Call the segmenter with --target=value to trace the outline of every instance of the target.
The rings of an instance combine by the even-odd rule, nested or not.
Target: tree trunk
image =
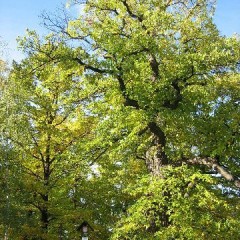
[[[46,157],[44,163],[44,193],[41,195],[43,200],[43,205],[41,209],[41,223],[42,229],[46,232],[48,231],[49,221],[49,211],[48,207],[49,197],[49,180],[51,172],[50,169],[51,164],[50,161],[50,150],[51,136],[49,133],[47,138],[46,153]]]
[[[169,162],[164,150],[166,143],[166,138],[164,132],[159,128],[155,122],[150,122],[148,125],[149,129],[152,134],[152,145],[148,150],[146,153],[146,164],[149,171],[153,176],[161,176],[161,170],[164,166],[168,165]]]
[[[47,207],[48,203],[48,194],[43,195],[42,197],[44,201],[42,209],[40,210],[41,212],[41,226],[45,233],[46,231],[47,233],[49,222],[49,216],[48,205]]]
[[[160,178],[164,178],[162,171],[163,168],[169,165],[169,161],[167,156],[165,152],[166,142],[166,137],[164,133],[161,129],[155,122],[150,122],[148,125],[150,131],[152,135],[152,145],[148,150],[146,153],[146,164],[150,174],[154,177]],[[162,206],[161,210],[157,204],[155,209],[151,209],[151,211],[155,211],[154,218],[155,219],[151,219],[150,226],[148,230],[150,232],[154,233],[159,230],[159,225],[155,224],[160,221],[161,225],[161,227],[167,227],[170,225],[169,214],[167,214],[168,208],[167,206]],[[162,197],[169,197],[170,194],[168,192],[164,192]]]

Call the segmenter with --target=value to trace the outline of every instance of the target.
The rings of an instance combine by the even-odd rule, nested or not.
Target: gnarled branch
[[[233,182],[234,185],[238,188],[240,188],[240,180],[236,177],[233,175],[217,162],[217,159],[212,158],[208,157],[204,158],[199,158],[198,157],[191,159],[187,160],[187,163],[195,165],[204,165],[213,169],[219,173],[222,177],[228,181]]]

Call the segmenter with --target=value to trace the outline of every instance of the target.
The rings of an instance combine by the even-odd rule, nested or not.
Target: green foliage
[[[28,31],[26,37],[19,39],[19,44],[28,57],[20,64],[14,64],[8,82],[3,84],[1,107],[2,133],[11,145],[12,163],[10,170],[12,199],[21,199],[18,205],[13,201],[12,206],[20,206],[19,218],[22,224],[21,233],[22,238],[57,239],[75,239],[79,238],[76,228],[86,219],[96,231],[90,233],[89,238],[102,239],[239,239],[240,214],[239,203],[239,74],[240,44],[238,36],[228,38],[220,35],[212,19],[214,12],[214,1],[206,0],[161,1],[143,0],[88,0],[80,16],[67,22],[66,26],[46,16],[45,22],[54,32],[42,39],[33,31]],[[16,174],[16,168],[21,169],[20,174]],[[20,193],[13,193],[15,189],[20,189]],[[14,182],[18,175],[20,182]],[[17,228],[11,225],[15,233]],[[7,112],[3,105],[8,105]],[[76,4],[80,1],[69,1]]]
[[[189,168],[185,165],[175,168],[165,168],[165,179],[154,178],[147,176],[139,180],[138,183],[127,188],[131,195],[138,199],[128,210],[128,213],[121,220],[118,224],[118,227],[111,239],[239,239],[239,234],[238,230],[239,222],[238,216],[240,208],[237,204],[238,200],[230,198],[224,198],[220,190],[216,188],[216,180],[210,176],[202,173],[194,168]],[[168,227],[163,227],[166,220],[170,223]]]
[[[80,171],[81,167],[85,165],[81,171],[82,178],[87,178],[89,166],[85,163],[80,161],[76,155],[71,154],[72,148],[75,147],[76,143],[80,144],[82,138],[90,134],[90,127],[94,122],[94,118],[86,115],[82,109],[83,96],[81,96],[81,81],[75,76],[80,70],[73,65],[72,66],[60,64],[59,65],[50,63],[45,59],[44,66],[35,65],[35,59],[39,58],[43,61],[40,51],[37,55],[31,56],[20,64],[15,64],[8,81],[4,94],[4,100],[8,110],[4,111],[8,118],[3,119],[4,135],[18,153],[13,163],[19,165],[18,172],[19,176],[17,185],[11,181],[14,185],[9,189],[12,193],[18,184],[20,194],[24,199],[21,208],[24,209],[27,221],[23,221],[23,215],[21,220],[22,228],[20,232],[23,237],[39,236],[43,239],[55,239],[58,233],[57,229],[63,220],[63,216],[67,213],[75,212],[71,194],[74,187],[74,181],[77,177],[77,170]],[[42,230],[48,229],[48,235]],[[76,230],[72,229],[76,235]],[[69,181],[69,185],[65,184]]]
[[[86,69],[86,80],[94,85],[103,94],[100,100],[91,104],[92,111],[102,118],[97,127],[96,141],[109,149],[110,162],[102,159],[102,167],[108,171],[110,163],[119,163],[122,167],[133,161],[144,161],[150,170],[157,161],[161,164],[161,160],[156,158],[158,153],[166,154],[168,159],[167,166],[160,166],[160,170],[152,171],[153,176],[148,176],[146,181],[140,181],[139,191],[132,195],[136,200],[130,207],[126,216],[121,219],[114,232],[113,239],[222,239],[239,238],[236,230],[239,226],[239,218],[234,213],[240,211],[237,207],[239,200],[236,193],[240,190],[222,178],[208,177],[211,165],[214,174],[219,168],[223,177],[223,165],[232,175],[231,179],[238,179],[239,155],[239,63],[239,40],[237,36],[227,38],[220,35],[212,20],[214,9],[213,1],[122,1],[99,1],[87,1],[85,12],[81,18],[69,22],[69,34],[75,37],[82,37],[82,44],[88,44],[89,50],[87,57],[85,52],[79,52],[78,63]],[[192,159],[197,159],[207,158],[206,166],[201,166],[201,161],[197,167],[177,167],[183,163],[189,165]],[[233,189],[231,197],[223,196],[216,186],[224,188],[229,186]],[[187,187],[194,179],[198,179],[192,188],[189,196],[185,197]],[[147,169],[143,169],[140,174],[136,172],[135,179],[141,179]],[[129,181],[134,190],[138,189],[134,183]],[[128,184],[124,186],[124,191],[129,191]],[[160,171],[162,178],[154,176]],[[210,158],[216,159],[213,165]],[[161,217],[169,218],[163,221]]]

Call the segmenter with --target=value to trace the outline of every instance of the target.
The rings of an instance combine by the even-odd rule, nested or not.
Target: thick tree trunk
[[[149,171],[153,176],[160,176],[161,174],[161,169],[169,163],[167,156],[164,149],[166,144],[166,138],[164,132],[159,128],[155,122],[150,122],[148,126],[152,135],[152,145],[148,150],[146,153],[146,164]]]
[[[169,165],[169,161],[167,156],[165,152],[166,142],[166,137],[164,133],[161,129],[155,122],[150,122],[148,125],[150,131],[152,135],[152,145],[148,150],[146,153],[146,164],[150,174],[155,177],[160,178],[164,178],[162,171],[163,168]],[[150,210],[155,212],[154,216],[155,216],[151,221],[148,231],[154,233],[159,230],[160,225],[156,223],[160,221],[161,225],[161,227],[168,227],[170,224],[169,215],[167,212],[169,207],[165,206],[164,206],[160,209],[158,205],[156,205],[156,208]],[[163,197],[169,196],[169,192],[163,192]]]

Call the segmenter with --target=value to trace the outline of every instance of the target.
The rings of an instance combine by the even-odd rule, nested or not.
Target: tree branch
[[[219,164],[218,163],[216,159],[208,157],[204,158],[195,158],[187,160],[187,163],[195,165],[204,165],[213,169],[219,173],[222,177],[228,181],[233,182],[234,185],[238,188],[240,188],[240,179],[239,181],[238,177],[233,176],[230,172],[228,172],[224,167]]]
[[[143,20],[142,16],[137,16],[139,15],[134,14],[130,8],[130,7],[127,2],[127,0],[122,0],[123,5],[125,6],[128,14],[133,18],[138,19],[139,22],[142,22]]]
[[[117,77],[119,84],[122,95],[124,97],[125,101],[125,106],[131,106],[137,109],[141,108],[140,107],[138,103],[139,102],[135,100],[130,98],[127,93],[126,90],[126,86],[123,79],[121,75],[118,75]]]
[[[77,61],[80,65],[84,66],[86,70],[87,69],[90,70],[96,73],[105,74],[113,74],[114,72],[113,70],[105,69],[101,69],[97,67],[95,67],[86,63],[85,63],[79,58],[73,58],[73,60]]]

